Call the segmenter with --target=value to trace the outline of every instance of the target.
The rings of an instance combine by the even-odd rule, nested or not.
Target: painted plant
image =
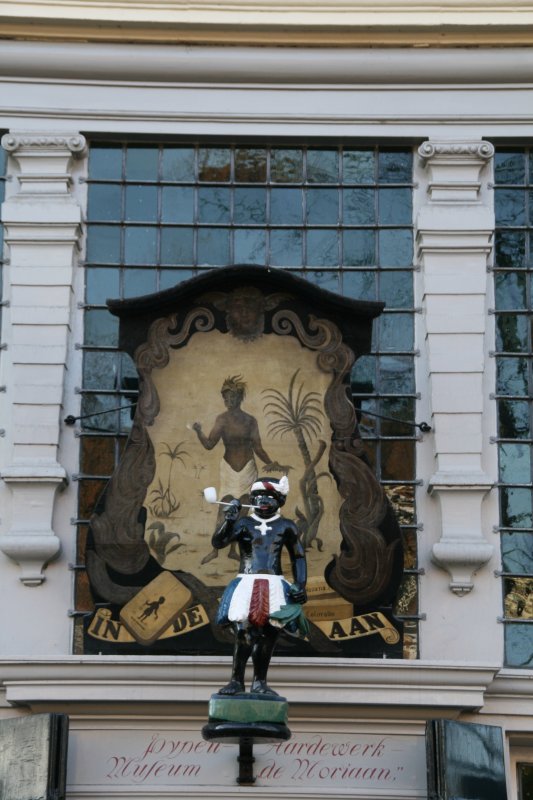
[[[318,438],[322,429],[323,412],[320,393],[312,391],[304,392],[304,382],[296,386],[299,369],[292,374],[286,395],[274,388],[268,388],[262,391],[265,399],[264,414],[271,419],[268,424],[268,433],[274,438],[278,436],[282,438],[287,434],[294,435],[304,463],[304,471],[299,481],[300,489],[304,505],[303,509],[296,507],[295,512],[302,541],[305,547],[309,548],[316,539],[317,549],[322,550],[322,541],[318,536],[319,524],[324,512],[324,503],[318,492],[318,480],[322,477],[330,477],[329,472],[316,472],[316,467],[323,455],[326,447],[326,442]],[[313,455],[312,449],[316,439],[318,445]]]

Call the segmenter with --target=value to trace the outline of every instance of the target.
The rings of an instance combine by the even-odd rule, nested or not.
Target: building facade
[[[491,724],[504,729],[509,798],[528,797],[533,772],[533,593],[533,530],[531,455],[531,262],[533,154],[531,11],[527,6],[441,3],[422,11],[411,4],[263,4],[108,4],[17,2],[0,4],[3,264],[0,367],[1,717],[59,710],[71,716],[68,797],[196,795],[234,796],[233,765],[223,753],[202,751],[199,737],[209,695],[226,680],[227,660],[210,655],[122,655],[84,646],[80,632],[92,602],[84,570],[86,523],[121,453],[132,423],[128,406],[135,397],[135,369],[118,347],[116,321],[105,308],[107,297],[129,298],[162,290],[215,267],[242,262],[290,272],[352,299],[385,301],[369,354],[358,361],[352,376],[352,392],[369,458],[396,508],[405,543],[405,573],[395,611],[404,623],[403,659],[277,657],[271,671],[276,688],[289,699],[291,730],[302,751],[261,754],[259,786],[238,792],[296,796],[425,797],[424,725],[434,717]],[[374,752],[380,769],[354,775],[347,761],[305,762],[319,738],[334,750],[349,741]],[[199,754],[163,769],[161,758],[182,749]],[[427,421],[430,432],[407,423]]]

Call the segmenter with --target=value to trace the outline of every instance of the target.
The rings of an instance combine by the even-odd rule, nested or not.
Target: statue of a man
[[[252,484],[250,498],[255,510],[247,517],[238,518],[242,503],[236,499],[232,501],[225,515],[225,520],[212,537],[213,548],[220,549],[236,541],[240,552],[240,565],[239,574],[226,589],[220,603],[217,624],[234,626],[235,641],[231,681],[220,690],[221,694],[233,695],[243,693],[246,665],[251,655],[253,667],[252,693],[277,695],[267,684],[267,673],[273,651],[280,632],[284,628],[295,634],[307,633],[307,625],[301,606],[306,600],[307,569],[304,549],[299,541],[295,523],[279,515],[279,510],[284,504],[289,488],[287,476],[280,478],[260,478]],[[282,574],[281,559],[283,548],[287,550],[291,564],[293,583],[289,583]]]

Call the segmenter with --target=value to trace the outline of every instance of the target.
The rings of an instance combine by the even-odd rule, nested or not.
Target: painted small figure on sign
[[[139,620],[143,621],[153,614],[155,619],[158,619],[158,610],[165,601],[165,597],[160,596],[158,600],[144,603],[146,607],[142,613],[139,617]]]
[[[307,569],[304,549],[298,539],[298,531],[294,522],[281,516],[279,511],[285,502],[289,487],[287,476],[280,478],[260,478],[252,484],[250,496],[254,511],[247,517],[240,517],[241,502],[233,499],[226,512],[224,521],[212,538],[213,548],[220,549],[236,542],[240,553],[240,572],[226,589],[220,603],[217,619],[217,624],[233,626],[235,640],[231,680],[218,693],[230,695],[244,693],[245,668],[251,656],[253,667],[252,693],[277,695],[267,684],[267,673],[274,648],[282,628],[295,635],[306,635],[308,628],[301,606],[306,602]],[[282,574],[281,558],[284,547],[287,551],[291,564],[293,583],[289,583]]]

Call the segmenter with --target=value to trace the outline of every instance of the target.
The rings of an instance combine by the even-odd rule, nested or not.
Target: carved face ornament
[[[250,286],[244,286],[227,293],[213,293],[206,295],[204,299],[212,303],[218,309],[225,312],[225,319],[228,330],[231,335],[245,342],[253,341],[264,334],[265,320],[265,312],[273,310],[287,296],[282,293],[277,293],[265,295],[257,288]]]

